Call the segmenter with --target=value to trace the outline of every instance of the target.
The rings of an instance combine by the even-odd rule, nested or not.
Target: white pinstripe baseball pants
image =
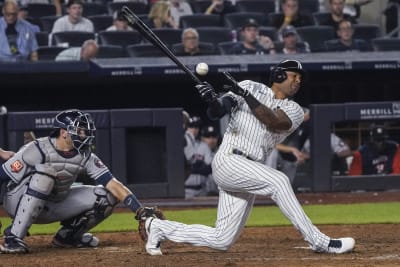
[[[220,189],[217,217],[215,227],[210,227],[202,225],[187,225],[182,223],[171,221],[153,220],[151,228],[156,227],[158,230],[160,240],[167,239],[176,242],[182,242],[191,244],[195,246],[206,246],[214,249],[225,250],[229,249],[234,243],[239,236],[246,222],[254,202],[255,195],[270,196],[276,203],[283,213],[302,234],[304,238],[310,245],[313,250],[320,251],[324,251],[328,246],[330,238],[318,230],[312,223],[308,217],[304,212],[293,191],[288,179],[283,173],[278,171],[263,164],[249,160],[242,156],[229,154],[219,151],[216,155],[213,162],[213,176]]]

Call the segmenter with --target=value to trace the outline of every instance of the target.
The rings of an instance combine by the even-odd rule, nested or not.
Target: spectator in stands
[[[381,125],[371,125],[369,132],[369,140],[356,151],[354,152],[352,161],[350,165],[349,175],[354,175],[395,174],[400,174],[400,148],[397,142],[389,140],[385,126]]]
[[[30,18],[29,16],[27,7],[22,6],[22,7],[19,8],[18,15],[18,19],[22,19],[28,22],[31,27],[32,31],[36,33],[36,32],[40,32],[41,30],[39,26],[30,22]]]
[[[185,185],[185,197],[188,198],[207,195],[207,182],[208,176],[212,173],[211,168],[212,154],[210,149],[207,144],[199,140],[199,135],[202,122],[199,117],[194,116],[191,117],[185,134],[185,138],[187,146],[184,148],[184,152],[186,159],[190,165],[190,175],[186,178]]]
[[[186,28],[182,33],[182,49],[177,51],[174,51],[177,56],[190,56],[205,55],[209,55],[214,54],[214,51],[200,48],[199,43],[199,35],[196,29],[192,28]]]
[[[275,27],[280,31],[286,26],[289,25],[293,25],[294,27],[298,27],[311,25],[315,24],[312,16],[308,14],[303,14],[299,13],[299,5],[298,0],[283,0],[281,5],[282,11],[282,13],[278,13],[274,20],[271,24]]]
[[[171,15],[174,19],[174,20],[178,25],[179,26],[180,21],[180,17],[183,16],[188,15],[192,15],[193,13],[193,11],[190,5],[184,0],[170,0],[171,4]]]
[[[59,18],[55,21],[53,26],[52,33],[67,31],[79,31],[94,32],[94,26],[92,22],[88,19],[82,16],[83,12],[83,4],[82,0],[69,0],[66,6],[66,10],[68,14],[63,16]]]
[[[30,23],[22,19],[17,18],[19,9],[17,2],[14,0],[5,0],[2,10],[3,15],[0,19],[0,61],[23,61],[27,60],[36,61],[38,60],[38,54],[37,52],[38,46],[35,34]]]
[[[233,6],[231,1],[223,0],[212,0],[212,1],[209,7],[206,9],[205,14],[214,14],[219,15],[222,17],[226,14],[231,13],[236,11],[235,7]]]
[[[310,49],[308,43],[304,42],[303,43],[299,42],[300,38],[294,26],[290,25],[288,25],[281,30],[282,40],[283,45],[281,49],[276,49],[276,53],[291,54],[305,53],[309,53]],[[305,44],[302,47],[301,44]]]
[[[207,125],[202,128],[201,133],[201,140],[205,143],[207,144],[211,151],[211,157],[213,160],[213,158],[219,147],[220,135],[216,127],[215,127],[211,125]],[[209,174],[207,179],[206,186],[207,195],[218,195],[218,187],[215,182],[213,176],[212,178],[212,174]]]
[[[267,36],[259,36],[259,25],[255,19],[250,18],[246,21],[242,27],[241,31],[242,41],[234,44],[228,53],[231,54],[275,54],[275,49],[273,41]]]
[[[81,47],[72,47],[64,50],[59,53],[55,59],[55,61],[88,61],[91,59],[96,57],[98,52],[98,46],[95,40],[88,40],[83,43]]]
[[[339,22],[345,19],[351,21],[352,25],[357,23],[356,19],[348,14],[345,14],[344,11],[345,4],[345,0],[329,0],[329,4],[330,14],[325,20],[320,20],[320,25],[324,25],[331,26],[336,30],[338,29]]]
[[[128,25],[128,22],[124,16],[123,17],[122,11],[115,11],[113,15],[113,25],[112,25],[105,30],[108,31],[133,31],[133,28]]]
[[[178,28],[178,24],[171,15],[171,6],[170,2],[164,1],[159,1],[154,3],[151,7],[149,14],[149,27],[152,28]]]
[[[351,20],[344,19],[338,23],[337,34],[339,38],[332,40],[325,41],[326,50],[330,52],[349,51],[370,51],[373,49],[368,42],[362,39],[353,38],[354,33],[354,29]]]

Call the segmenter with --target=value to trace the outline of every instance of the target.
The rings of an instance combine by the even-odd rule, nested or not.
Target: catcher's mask
[[[280,83],[284,82],[287,78],[287,76],[286,71],[290,71],[300,73],[304,78],[305,74],[305,71],[304,71],[300,62],[296,60],[285,60],[272,67],[272,68],[270,72],[270,82],[273,83]]]
[[[94,122],[90,114],[82,112],[76,109],[62,111],[56,115],[53,126],[57,129],[65,129],[70,135],[73,142],[74,148],[80,153],[87,151],[94,142],[95,138],[95,127]]]

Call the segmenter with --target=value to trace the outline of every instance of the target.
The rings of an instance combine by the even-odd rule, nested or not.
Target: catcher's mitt
[[[165,221],[165,217],[161,210],[156,207],[140,207],[136,213],[135,219],[139,221],[138,230],[140,236],[142,240],[146,242],[148,237],[148,236],[145,225],[146,219],[150,217],[157,218]]]

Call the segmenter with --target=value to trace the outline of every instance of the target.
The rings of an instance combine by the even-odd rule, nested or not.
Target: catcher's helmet
[[[270,72],[270,82],[273,83],[281,83],[287,79],[287,76],[286,71],[290,71],[299,73],[303,76],[305,75],[305,71],[304,71],[300,62],[296,60],[285,60],[272,67],[272,68]]]
[[[70,135],[73,142],[74,148],[80,153],[87,150],[94,142],[95,136],[95,130],[96,130],[94,122],[90,114],[81,111],[76,109],[72,109],[70,110],[66,110],[61,112],[56,115],[53,125],[54,128],[59,129],[63,129],[67,130]]]

